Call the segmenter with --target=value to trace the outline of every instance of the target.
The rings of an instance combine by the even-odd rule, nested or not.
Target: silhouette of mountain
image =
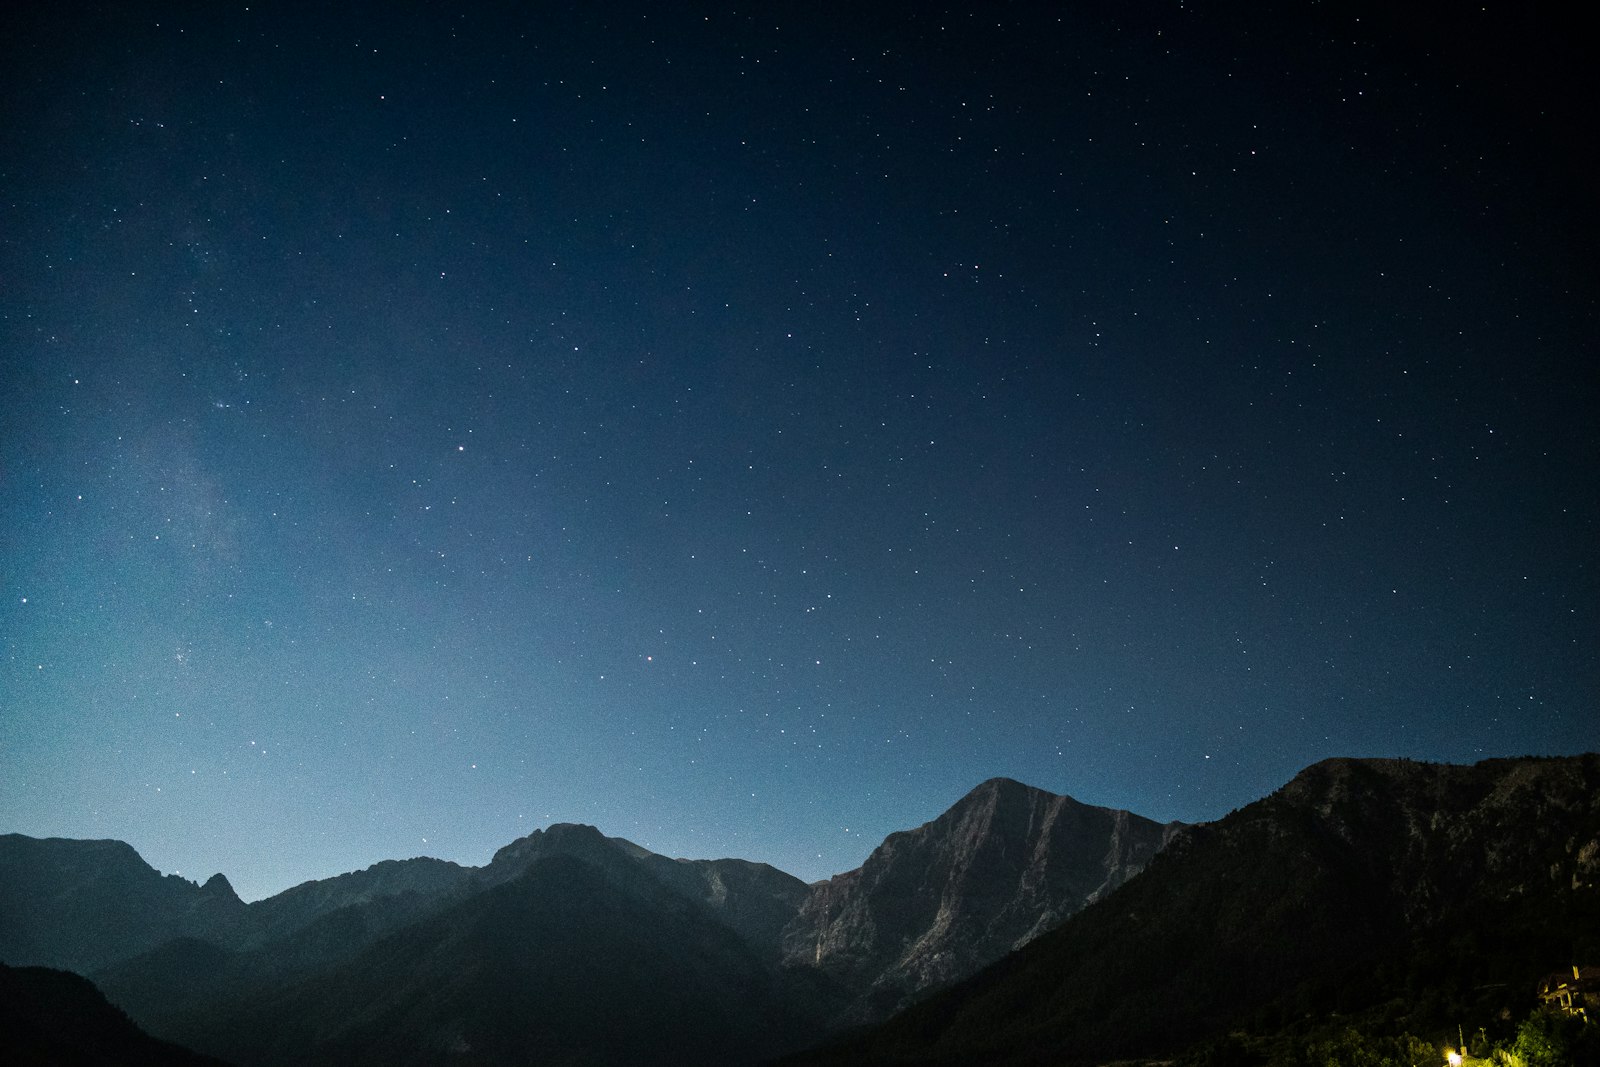
[[[697,916],[701,928],[737,943],[800,1022],[761,1027],[763,1041],[797,1033],[818,1034],[813,1020],[835,1012],[843,998],[809,975],[786,975],[777,969],[776,931],[793,914],[807,888],[801,881],[765,865],[735,860],[673,861],[586,826],[558,824],[504,847],[486,868],[474,869],[420,860],[378,865],[364,872],[306,884],[253,906],[267,913],[256,929],[291,931],[271,941],[257,935],[244,948],[228,948],[193,938],[179,938],[95,974],[109,994],[152,1031],[222,1049],[246,1062],[258,1062],[254,1036],[233,1048],[215,1020],[229,1020],[247,1035],[288,987],[341,981],[333,976],[363,973],[374,945],[412,936],[443,913],[460,917],[463,908],[553,859],[577,860],[602,873],[612,887],[656,906],[664,899]],[[301,1037],[306,1033],[289,1019],[272,1022],[272,1032]],[[286,1062],[308,1054],[290,1044],[281,1055]],[[551,966],[546,955],[534,954],[535,968]],[[381,983],[371,1009],[381,1011]],[[515,940],[522,932],[508,929],[501,938]]]
[[[194,936],[229,944],[242,935],[248,907],[235,895],[226,878],[216,875],[202,887],[178,876],[163,876],[143,861],[132,847],[122,842],[37,839],[11,834],[0,835],[0,959],[13,965],[35,965],[87,972],[153,947],[178,936]]]
[[[532,859],[519,874],[378,942],[345,964],[209,1020],[192,1035],[197,1045],[246,1064],[424,1064],[461,1059],[481,1063],[744,1063],[802,1044],[820,1034],[820,1022],[795,1011],[782,979],[733,931],[708,917],[705,909],[626,862],[553,854]]]
[[[1329,760],[1309,768],[1276,793],[1220,820],[1189,829],[1120,890],[962,984],[913,1007],[878,1029],[796,1063],[1084,1063],[1169,1054],[1238,1025],[1268,1032],[1309,1015],[1362,1010],[1385,1002],[1401,1016],[1471,1003],[1484,1012],[1527,993],[1548,962],[1600,949],[1600,755],[1557,759],[1494,760],[1463,768],[1389,760]]]
[[[224,1005],[257,997],[350,959],[382,937],[427,917],[481,888],[475,881],[458,887],[436,882],[430,886],[381,884],[392,892],[349,892],[367,871],[293,888],[287,893],[301,895],[290,907],[261,916],[242,946],[227,947],[196,937],[179,937],[91,974],[107,995],[153,1032],[168,1034],[185,1032],[193,1018],[209,1017]],[[402,864],[438,863],[412,860]],[[273,939],[273,931],[287,930]],[[296,894],[310,887],[311,894]]]
[[[606,837],[593,827],[571,824],[556,824],[543,831],[537,831],[499,850],[482,873],[488,885],[519,875],[531,862],[549,855],[574,855],[608,867],[620,860],[641,866],[659,881],[689,899],[697,901],[764,955],[776,956],[776,944],[782,928],[792,918],[809,889],[803,881],[768,865],[735,859],[703,860],[671,859],[648,851],[626,839]]]
[[[248,942],[255,945],[282,939],[309,926],[325,916],[344,909],[381,900],[409,901],[409,905],[395,909],[402,915],[419,914],[435,902],[468,889],[476,869],[426,857],[384,861],[359,871],[303,883],[251,905],[253,927]]]

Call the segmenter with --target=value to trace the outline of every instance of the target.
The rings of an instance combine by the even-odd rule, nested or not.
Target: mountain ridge
[[[816,1035],[840,1025],[879,1020],[908,1001],[993,960],[1136,872],[1166,840],[1171,829],[1129,813],[1099,808],[1007,779],[992,779],[971,790],[943,813],[916,828],[890,835],[858,869],[812,885],[767,864],[734,858],[703,860],[665,857],[584,824],[555,823],[507,843],[481,868],[425,857],[386,861],[327,879],[311,880],[249,905],[239,902],[225,876],[214,876],[201,886],[169,875],[164,883],[178,899],[154,935],[116,946],[84,969],[99,981],[109,996],[152,1033],[233,1055],[203,1023],[218,1012],[253,1018],[239,1006],[277,998],[285,983],[346,981],[334,977],[387,941],[419,936],[416,931],[556,857],[581,861],[646,912],[668,894],[695,916],[736,938]],[[127,846],[113,850],[125,880],[162,879]],[[218,905],[232,907],[231,926],[187,921]],[[8,959],[17,946],[0,938],[0,959]]]
[[[1508,1018],[1531,1007],[1533,984],[1543,971],[1600,951],[1600,754],[1488,761],[1469,766],[1342,758],[1314,763],[1271,794],[1220,819],[1189,828],[1126,885],[1005,958],[871,1030],[827,1050],[795,1058],[797,1064],[1006,1062],[1072,1064],[1175,1055],[1196,1042],[1239,1027],[1269,1033],[1323,1014],[1382,1010],[1419,1027],[1448,1026],[1450,1018]]]
[[[739,936],[639,870],[603,858],[553,853],[536,857],[516,874],[392,934],[320,974],[210,1016],[180,1035],[186,1044],[239,1062],[257,1064],[391,1064],[483,1055],[491,1062],[748,1062],[815,1038],[821,1030],[794,1010],[775,985],[775,978]],[[628,1021],[610,1015],[617,1003],[629,1005]]]
[[[627,1019],[685,1027],[685,1054],[746,1063],[859,1027],[858,1036],[794,1063],[1085,1062],[1177,1053],[1225,1027],[1272,1030],[1325,1005],[1361,1011],[1375,990],[1414,991],[1428,1011],[1510,1011],[1493,999],[1585,945],[1600,949],[1600,754],[1486,761],[1469,766],[1344,757],[1316,762],[1261,799],[1209,824],[1161,823],[1000,778],[985,780],[927,823],[888,835],[857,869],[811,884],[754,861],[671,859],[582,824],[556,823],[506,844],[481,868],[427,858],[386,861],[244,905],[222,875],[199,885],[150,870],[126,844],[0,837],[0,875],[38,859],[40,866],[0,889],[0,956],[46,946],[52,923],[66,923],[54,952],[83,954],[86,929],[111,930],[102,952],[123,954],[93,973],[108,997],[152,1035],[251,1063],[336,1062],[395,1036],[453,1058],[457,1037],[495,1063],[542,1053],[500,1027],[538,1030],[544,1051],[581,1058],[582,1034],[538,1014],[537,1001],[494,991],[579,983],[587,1002],[616,1005],[601,1062],[631,1062],[653,1037]],[[588,924],[587,907],[616,921],[594,927],[591,953],[551,923]],[[666,1022],[686,1012],[727,1029],[723,1036]],[[147,929],[116,931],[141,906]],[[650,959],[648,981],[634,981],[633,958]],[[1387,1011],[1432,1018],[1403,999]],[[547,931],[530,942],[524,919]]]

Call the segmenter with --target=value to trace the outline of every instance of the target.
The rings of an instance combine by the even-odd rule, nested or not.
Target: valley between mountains
[[[1467,767],[1384,760],[1331,760],[1312,766],[1270,796],[1210,824],[1163,824],[998,778],[983,783],[932,822],[888,837],[858,869],[809,885],[770,866],[736,859],[672,860],[591,827],[560,823],[508,844],[479,869],[427,858],[389,861],[244,904],[220,873],[201,885],[154,871],[125,843],[0,836],[0,1004],[14,1052],[48,1057],[74,1025],[45,1021],[121,1011],[150,1036],[234,1064],[496,1064],[755,1063],[789,1055],[795,1063],[1090,1063],[1184,1054],[1243,1033],[1267,1060],[1337,1014],[1421,1030],[1459,1015],[1491,1022],[1525,1015],[1540,974],[1600,959],[1600,755],[1493,761]],[[55,971],[87,975],[110,1002],[94,1008],[95,989]]]

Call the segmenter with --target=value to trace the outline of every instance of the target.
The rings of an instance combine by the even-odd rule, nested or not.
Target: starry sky
[[[584,821],[668,855],[762,859],[810,880],[855,867],[887,832],[920,824],[995,774],[1163,820],[1218,818],[1332,754],[1451,760],[1594,749],[1597,728],[1597,389],[1593,82],[1574,36],[1534,5],[1489,3],[1434,20],[1377,3],[610,4],[231,3],[24,5],[0,34],[0,831],[129,840],[155,866],[199,879],[221,869],[247,899],[385,859],[425,854],[471,863],[550,821]]]

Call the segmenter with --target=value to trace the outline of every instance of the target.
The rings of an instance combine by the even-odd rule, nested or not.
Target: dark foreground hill
[[[1577,958],[1600,957],[1600,755],[1562,759],[1495,760],[1467,768],[1385,760],[1332,760],[1312,766],[1274,794],[1218,821],[1188,830],[1121,890],[976,977],[905,1012],[878,1029],[798,1062],[822,1064],[1088,1063],[1171,1054],[1238,1026],[1268,1033],[1334,1012],[1382,1011],[1395,1024],[1442,1026],[1464,1013],[1487,1019],[1525,1009],[1539,973]]]
[[[137,1028],[122,1011],[112,1006],[91,982],[76,974],[45,968],[12,968],[0,963],[0,1062],[19,1067],[221,1067],[220,1062],[153,1038]]]

